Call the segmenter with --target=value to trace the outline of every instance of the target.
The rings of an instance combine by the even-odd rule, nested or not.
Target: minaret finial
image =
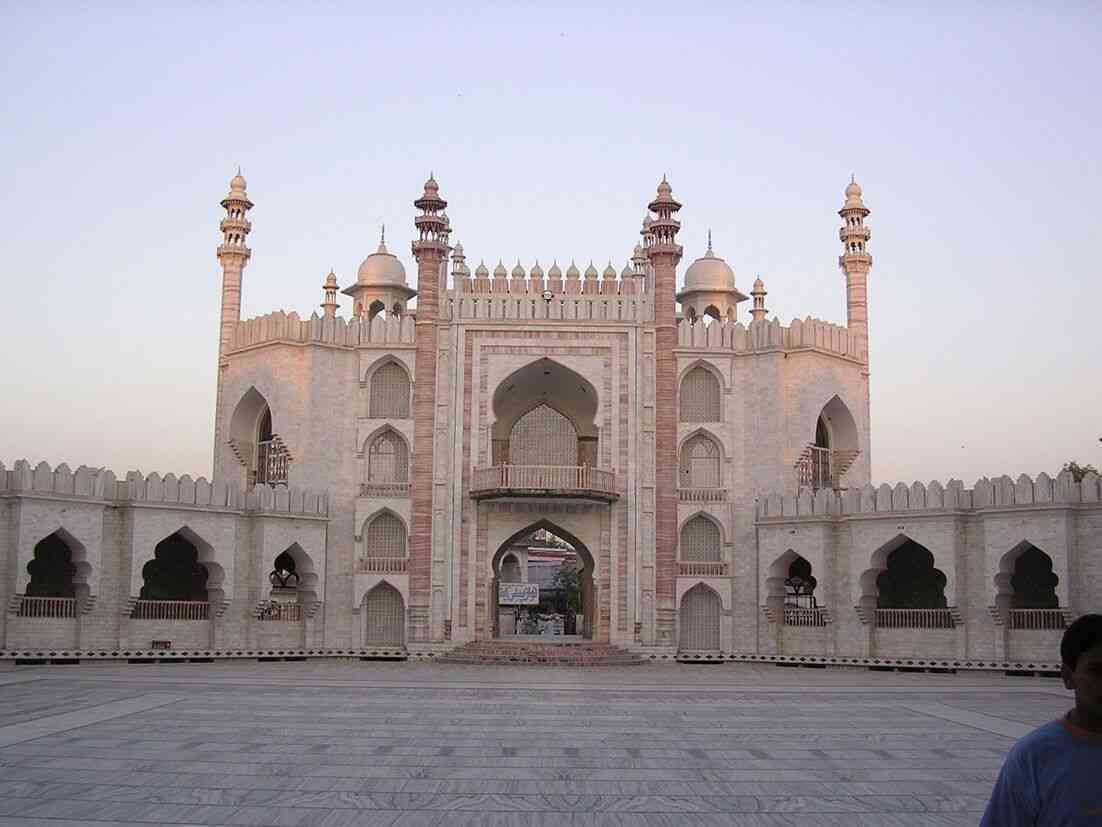
[[[712,248],[712,232],[710,227],[707,232],[707,247],[706,256],[711,257],[714,255]]]

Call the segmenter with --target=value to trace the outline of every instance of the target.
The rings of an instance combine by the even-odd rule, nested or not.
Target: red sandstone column
[[[438,185],[430,175],[422,196],[413,203],[422,212],[414,219],[419,238],[411,246],[418,265],[417,287],[418,301],[415,322],[415,364],[413,399],[414,441],[411,474],[411,523],[409,541],[409,585],[408,628],[411,642],[428,642],[431,638],[431,594],[435,416],[437,373],[437,321],[439,310],[439,289],[441,266],[447,254],[448,220],[441,214],[447,203],[438,195]]]
[[[657,215],[643,233],[649,240],[646,251],[653,269],[656,342],[655,454],[656,474],[655,554],[656,582],[656,641],[673,645],[677,564],[677,478],[678,458],[677,454],[676,367],[675,350],[677,338],[674,298],[676,291],[676,267],[681,258],[683,248],[675,242],[681,224],[673,216],[682,206],[672,198],[671,187],[663,176],[657,196],[647,207]]]

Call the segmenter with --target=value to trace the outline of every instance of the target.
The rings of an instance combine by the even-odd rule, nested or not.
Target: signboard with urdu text
[[[498,601],[500,605],[539,605],[539,585],[535,583],[513,583],[499,582],[499,596]]]

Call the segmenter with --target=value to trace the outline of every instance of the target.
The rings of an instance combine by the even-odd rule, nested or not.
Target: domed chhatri
[[[353,315],[372,317],[382,311],[403,315],[407,312],[406,306],[408,301],[415,296],[417,291],[408,286],[405,267],[399,259],[388,251],[385,241],[385,225],[381,231],[380,240],[377,250],[366,257],[359,266],[355,283],[341,292],[354,298]]]
[[[692,322],[707,315],[718,319],[737,320],[737,304],[749,298],[735,287],[735,273],[725,260],[715,255],[712,248],[711,230],[709,231],[706,253],[694,261],[686,271],[684,287],[677,297],[682,306],[682,316]]]

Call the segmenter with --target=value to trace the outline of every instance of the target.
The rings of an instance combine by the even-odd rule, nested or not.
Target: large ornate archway
[[[527,526],[508,537],[498,548],[491,561],[493,574],[489,584],[490,591],[487,602],[491,614],[489,626],[495,638],[513,636],[524,633],[516,626],[510,630],[508,624],[515,621],[512,607],[507,608],[499,602],[499,583],[529,582],[527,575],[527,551],[531,549],[549,550],[556,547],[556,540],[561,544],[564,559],[560,567],[574,571],[564,579],[568,584],[572,577],[577,583],[576,596],[578,605],[572,605],[570,595],[560,595],[563,605],[558,609],[568,612],[580,609],[581,622],[573,627],[567,622],[565,630],[566,634],[592,639],[596,627],[598,594],[594,584],[595,561],[587,546],[573,534],[548,520],[544,519]],[[555,540],[551,542],[539,535],[549,535]]]

